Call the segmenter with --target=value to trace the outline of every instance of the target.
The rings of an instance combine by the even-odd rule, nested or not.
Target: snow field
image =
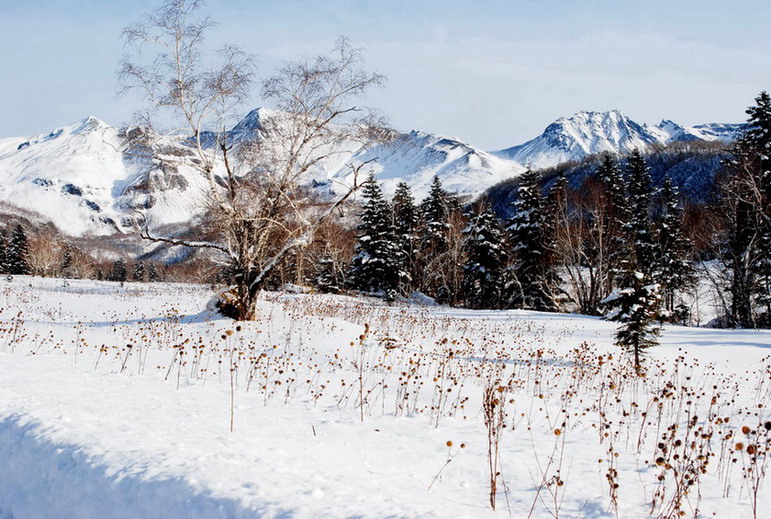
[[[771,505],[768,485],[756,484],[767,464],[771,337],[770,333],[665,327],[661,347],[651,350],[644,378],[635,375],[626,358],[612,344],[613,325],[593,318],[519,311],[500,312],[384,305],[380,302],[339,296],[264,294],[259,321],[239,324],[201,311],[212,294],[208,287],[165,284],[118,284],[18,277],[0,290],[0,518],[109,517],[460,517],[506,515],[517,517],[676,517],[682,510],[687,516],[750,517]],[[494,395],[496,416],[501,418],[497,513],[489,504],[488,438],[482,395]]]

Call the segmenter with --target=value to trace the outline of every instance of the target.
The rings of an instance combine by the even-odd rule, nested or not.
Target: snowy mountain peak
[[[264,107],[259,107],[252,110],[242,119],[235,125],[231,131],[234,133],[248,132],[252,132],[263,127],[262,121],[267,118],[273,116],[278,112]]]
[[[75,125],[70,125],[76,127],[72,129],[71,133],[76,134],[103,129],[107,129],[111,127],[106,123],[100,119],[94,116],[88,116]]]
[[[630,119],[617,109],[604,112],[581,111],[568,118],[561,118],[548,126],[540,136],[524,144],[496,152],[498,156],[537,168],[549,167],[565,161],[578,160],[588,155],[606,151],[618,153],[627,153],[636,148],[643,149],[659,141],[646,128]]]
[[[604,112],[580,111],[569,117],[559,119],[549,125],[541,135],[523,144],[495,152],[497,156],[536,168],[548,168],[567,161],[578,161],[591,154],[609,152],[625,154],[635,149],[646,150],[653,146],[683,141],[711,141],[718,140],[726,142],[735,139],[743,126],[739,124],[712,124],[689,127],[685,127],[667,119],[655,126],[649,126],[635,122],[617,109]]]

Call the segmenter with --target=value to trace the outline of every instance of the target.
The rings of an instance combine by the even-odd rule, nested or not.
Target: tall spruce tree
[[[107,280],[118,282],[125,282],[127,279],[127,274],[128,274],[125,260],[121,258],[114,262],[110,273]]]
[[[392,212],[388,202],[384,199],[380,186],[372,174],[362,187],[364,202],[356,248],[356,254],[352,262],[350,277],[352,287],[359,290],[375,292],[382,292],[387,300],[393,300],[408,277],[407,273],[404,269],[404,255],[396,236],[394,229]]]
[[[159,277],[157,268],[155,264],[155,263],[150,262],[148,266],[148,282],[154,282],[158,281]]]
[[[318,267],[315,281],[315,285],[318,290],[323,293],[339,293],[341,290],[341,281],[342,277],[337,267],[333,258],[328,254],[321,257],[318,262]]]
[[[449,228],[449,224],[448,220],[450,212],[450,197],[443,188],[439,178],[435,175],[428,196],[421,202],[421,209],[423,224],[423,238],[422,251],[434,254],[441,254],[447,250],[447,236]]]
[[[10,271],[7,259],[8,245],[4,234],[0,234],[0,274],[8,274]]]
[[[28,260],[28,247],[26,233],[21,225],[17,224],[12,233],[6,252],[6,260],[10,274],[15,275],[25,275],[30,273],[30,268]]]
[[[771,252],[771,224],[764,222],[761,224],[766,228],[761,231],[758,243],[759,256],[757,264],[754,269],[757,277],[755,296],[754,301],[758,308],[759,316],[757,320],[757,325],[766,328],[771,328]]]
[[[528,169],[520,179],[517,198],[513,204],[513,214],[507,229],[514,259],[513,268],[513,281],[508,289],[510,305],[516,308],[523,308],[544,311],[552,311],[556,308],[554,297],[556,274],[549,260],[546,239],[542,194],[538,177],[534,171]]]
[[[755,156],[754,180],[755,190],[753,199],[757,225],[756,259],[751,268],[754,279],[754,301],[758,308],[757,325],[771,328],[771,97],[765,90],[755,99],[756,105],[748,108],[748,123],[744,139],[750,143],[750,147]]]
[[[419,264],[417,257],[420,243],[418,232],[420,221],[420,215],[409,186],[404,182],[400,182],[397,186],[392,202],[392,206],[395,235],[404,255],[405,267],[412,281],[419,277]]]
[[[631,254],[625,258],[625,262],[630,263],[625,270],[626,273],[637,271],[642,272],[650,278],[655,269],[657,254],[657,247],[654,237],[650,219],[651,203],[653,192],[649,170],[641,153],[636,148],[630,155],[625,169],[628,181],[627,187],[628,193],[627,202],[630,212],[629,222],[624,227],[625,237],[629,245],[628,249]]]
[[[655,264],[657,247],[653,237],[650,219],[650,210],[652,191],[650,176],[643,157],[638,150],[634,150],[630,156],[626,167],[628,192],[629,221],[624,227],[626,242],[624,246],[625,254],[621,262],[618,278],[620,286],[601,302],[607,307],[606,319],[620,323],[615,336],[616,344],[633,354],[633,359],[636,370],[641,371],[642,351],[657,344],[656,337],[660,331],[654,322],[658,317],[660,302],[660,285],[654,281]]]
[[[569,182],[565,173],[561,172],[550,189],[545,199],[544,212],[544,244],[545,248],[544,265],[548,285],[552,294],[556,310],[558,306],[557,295],[568,297],[560,287],[563,281],[559,273],[564,265],[564,257],[561,253],[562,242],[570,231],[570,209],[568,199],[568,192]]]
[[[615,343],[632,355],[635,369],[640,373],[645,350],[658,344],[657,337],[661,330],[654,324],[658,316],[658,310],[660,303],[660,285],[653,283],[645,283],[646,275],[641,272],[637,271],[627,277],[625,287],[615,290],[606,298],[602,302],[609,310],[605,318],[619,323],[615,336]]]
[[[450,248],[450,242],[449,238],[451,229],[450,221],[451,203],[449,195],[443,188],[440,179],[435,176],[427,197],[421,202],[420,209],[421,222],[419,227],[420,233],[420,239],[419,256],[416,262],[416,266],[419,271],[416,285],[420,290],[439,301],[446,302],[449,298],[448,291],[440,264]]]
[[[490,207],[486,207],[483,211],[471,218],[469,224],[464,230],[464,247],[467,259],[463,269],[463,282],[462,289],[464,293],[466,306],[473,308],[501,308],[502,302],[505,268],[507,257],[504,245],[505,237],[504,232],[495,214]]]
[[[597,241],[604,250],[594,251],[598,261],[605,265],[600,265],[600,270],[605,278],[603,282],[606,293],[610,293],[621,275],[625,258],[629,256],[628,242],[625,229],[629,222],[630,218],[626,195],[627,185],[616,160],[609,152],[603,154],[602,161],[596,173],[602,184],[604,192],[602,213],[603,217],[602,226],[595,231],[601,235]]]
[[[60,263],[59,268],[60,275],[65,278],[72,277],[73,257],[73,253],[71,244],[65,244],[62,250]]]
[[[733,325],[747,328],[762,325],[771,326],[771,243],[771,98],[765,91],[755,98],[755,105],[747,109],[748,118],[746,131],[737,141],[732,151],[733,158],[725,163],[728,174],[727,180],[724,184],[722,206],[726,216],[727,230],[723,246],[726,267],[731,273],[730,291],[731,299],[728,320]]]
[[[692,245],[689,239],[684,235],[682,227],[683,219],[683,213],[678,188],[672,184],[671,178],[667,175],[661,190],[661,198],[663,213],[658,220],[656,235],[658,239],[657,269],[655,276],[662,287],[662,296],[665,315],[671,322],[683,322],[687,317],[685,309],[676,305],[676,295],[694,284],[695,278],[694,269],[689,259],[689,255]]]
[[[145,280],[145,264],[142,260],[135,262],[133,276],[133,280],[141,282]]]

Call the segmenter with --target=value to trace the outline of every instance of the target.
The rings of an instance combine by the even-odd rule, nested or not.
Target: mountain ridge
[[[54,222],[63,232],[75,236],[129,233],[135,228],[137,213],[142,212],[154,226],[188,224],[202,214],[208,186],[193,164],[189,138],[161,137],[158,142],[178,159],[172,163],[163,163],[122,151],[122,137],[128,129],[112,126],[93,115],[79,121],[36,136],[0,138],[0,201],[41,215],[43,219]],[[606,112],[579,112],[551,123],[541,135],[522,144],[503,150],[488,152],[456,138],[414,130],[396,133],[390,143],[374,142],[352,145],[336,157],[325,161],[309,173],[304,182],[330,192],[338,192],[352,181],[349,164],[375,160],[370,169],[383,184],[385,192],[391,194],[400,181],[408,182],[417,200],[426,195],[434,175],[439,177],[448,191],[470,198],[478,196],[491,186],[521,174],[527,166],[545,168],[605,151],[623,154],[634,148],[647,149],[672,142],[732,140],[741,130],[742,124],[712,123],[686,127],[665,119],[655,127],[637,123],[616,109]],[[229,132],[235,140],[244,142],[257,136],[263,118],[275,114],[272,109],[258,108],[247,113]],[[202,132],[204,141],[213,139],[214,134]]]

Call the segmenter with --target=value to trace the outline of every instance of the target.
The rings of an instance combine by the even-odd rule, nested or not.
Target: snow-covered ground
[[[386,306],[380,302],[339,296],[264,294],[259,321],[239,325],[203,311],[212,293],[209,287],[163,284],[125,284],[18,277],[0,285],[0,518],[433,517],[675,517],[681,509],[686,517],[763,517],[771,506],[771,483],[752,487],[765,467],[771,392],[771,332],[665,327],[659,347],[649,350],[645,376],[636,376],[612,342],[613,324],[589,317],[516,311],[472,311],[433,307]],[[494,433],[497,419],[505,427],[499,432],[500,472],[495,513],[489,504],[488,424]]]

